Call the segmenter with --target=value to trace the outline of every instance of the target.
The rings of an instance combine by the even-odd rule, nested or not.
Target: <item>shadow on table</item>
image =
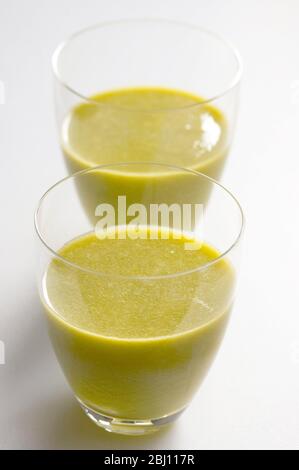
[[[36,448],[56,449],[156,449],[171,448],[171,442],[174,442],[177,429],[175,424],[168,426],[161,430],[155,433],[143,436],[132,437],[109,433],[98,427],[87,418],[82,411],[71,395],[66,394],[62,397],[54,396],[50,402],[42,401],[31,409],[23,410],[23,416],[18,416],[20,423],[27,423],[27,428],[22,431],[27,434],[30,428],[34,428]]]
[[[6,345],[6,363],[3,369],[4,380],[4,384],[11,389],[9,393],[18,392],[20,387],[24,388],[29,385],[33,375],[38,375],[41,369],[47,361],[51,353],[50,342],[47,335],[47,329],[45,320],[42,314],[42,308],[38,299],[38,295],[34,292],[32,296],[28,296],[29,300],[27,305],[22,305],[18,315],[14,320],[14,326],[11,330],[9,339]]]

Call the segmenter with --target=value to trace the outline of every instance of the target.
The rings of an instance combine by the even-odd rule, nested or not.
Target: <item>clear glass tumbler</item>
[[[49,189],[40,200],[35,216],[35,223],[38,245],[38,280],[40,296],[46,315],[51,340],[59,362],[74,394],[85,412],[96,424],[110,431],[129,434],[140,434],[156,430],[177,418],[193,398],[213,360],[223,337],[233,303],[238,270],[239,250],[243,227],[243,215],[239,203],[232,194],[217,182],[198,172],[164,164],[144,163],[124,163],[96,167],[79,172],[60,181]],[[135,191],[131,181],[135,176],[140,184]],[[115,199],[111,205],[111,187]],[[208,202],[205,195],[207,190],[210,195]]]
[[[127,162],[157,162],[194,169],[218,180],[224,167],[234,133],[238,102],[238,94],[241,75],[241,64],[239,54],[231,44],[216,34],[199,27],[167,20],[144,19],[140,20],[126,20],[100,24],[78,32],[58,47],[53,56],[53,66],[55,78],[55,102],[60,143],[69,173],[104,164]]]

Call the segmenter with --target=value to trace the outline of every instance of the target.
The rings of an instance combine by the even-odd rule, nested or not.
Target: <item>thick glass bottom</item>
[[[91,408],[85,404],[79,399],[77,398],[78,402],[85,413],[96,425],[106,430],[106,431],[120,434],[136,436],[137,435],[143,435],[155,432],[161,429],[165,426],[173,422],[181,415],[184,410],[159,418],[145,420],[127,419],[108,416]]]

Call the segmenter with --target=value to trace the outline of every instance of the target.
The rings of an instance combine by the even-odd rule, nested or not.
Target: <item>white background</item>
[[[0,183],[1,201],[0,224],[0,338],[6,344],[6,365],[0,365],[0,448],[102,448],[111,449],[141,448],[196,449],[299,448],[299,261],[298,256],[299,218],[299,2],[295,0],[183,0],[0,0],[0,78],[5,86],[5,103],[0,106]],[[33,211],[42,192],[66,173],[58,146],[55,126],[50,58],[54,47],[70,33],[98,21],[141,16],[150,16],[191,21],[222,33],[237,45],[244,59],[245,67],[241,93],[241,106],[235,141],[223,180],[236,194],[243,205],[247,218],[241,281],[237,303],[224,343],[207,379],[189,409],[174,427],[159,434],[144,438],[130,438],[111,435],[99,429],[85,417],[72,397],[49,344],[35,286],[33,220]]]

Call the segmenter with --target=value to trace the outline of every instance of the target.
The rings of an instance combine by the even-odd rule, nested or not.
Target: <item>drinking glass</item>
[[[67,169],[70,174],[96,165],[137,161],[162,163],[194,169],[218,180],[222,173],[233,137],[236,119],[241,71],[241,62],[238,52],[230,43],[218,35],[202,28],[174,21],[150,19],[136,19],[104,23],[79,31],[57,48],[53,56],[53,67],[55,79],[55,101],[59,138]]]
[[[176,419],[188,405],[199,387],[214,358],[223,337],[233,303],[238,272],[239,251],[243,227],[243,212],[236,198],[220,184],[198,171],[163,164],[139,162],[97,166],[74,174],[56,183],[40,199],[35,217],[38,251],[38,285],[51,339],[56,355],[74,395],[87,415],[98,425],[110,431],[128,434],[142,434],[156,430]],[[133,177],[138,179],[139,185],[134,193]],[[107,222],[107,216],[112,214],[116,207],[118,212]],[[111,185],[116,199],[111,205]],[[208,190],[210,194],[208,202],[205,195]]]

